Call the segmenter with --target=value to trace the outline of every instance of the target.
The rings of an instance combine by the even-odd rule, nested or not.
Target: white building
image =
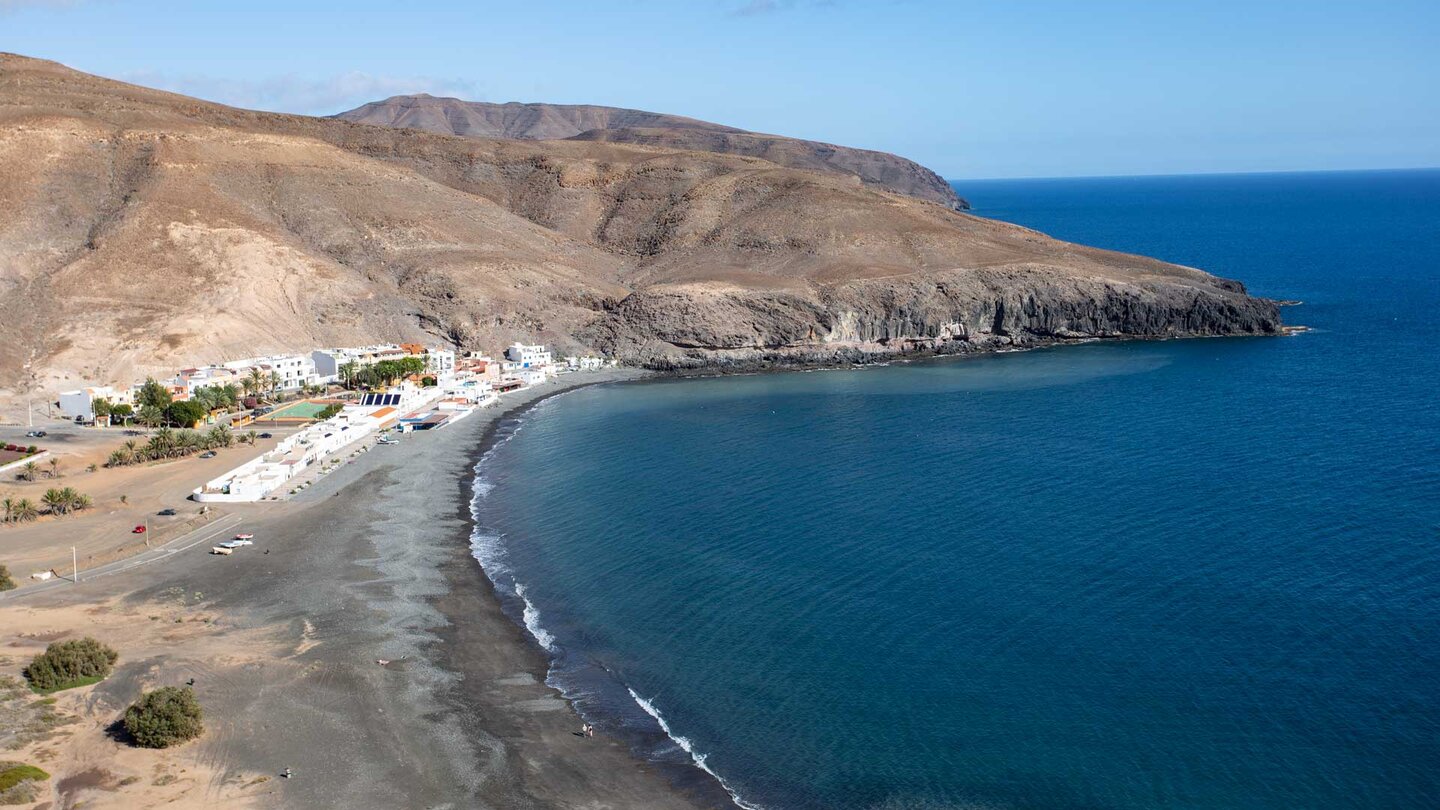
[[[532,368],[550,365],[553,361],[552,353],[547,351],[543,345],[530,345],[515,343],[506,349],[505,356],[507,360],[519,364],[519,368]]]
[[[196,389],[204,387],[221,386],[228,384],[239,384],[240,373],[234,369],[223,366],[207,366],[203,367],[182,369],[169,383],[173,395],[181,399],[188,399],[193,395]]]
[[[543,368],[527,368],[516,371],[514,376],[524,382],[527,387],[543,383],[547,380],[548,372]]]
[[[476,378],[470,378],[462,381],[458,380],[443,386],[443,399],[462,399],[473,405],[487,405],[495,401],[498,397],[494,392],[492,384],[487,380]]]
[[[442,386],[454,379],[456,371],[456,353],[448,349],[427,349],[429,372],[436,377],[438,383]]]
[[[274,449],[241,465],[193,490],[192,499],[201,502],[239,502],[258,501],[274,493],[304,470],[342,449],[372,434],[395,409],[391,408],[347,408],[339,415],[310,426],[280,441]]]
[[[293,390],[320,382],[315,363],[311,356],[303,355],[272,355],[228,362],[222,365],[242,375],[248,375],[251,368],[258,368],[267,379],[272,372],[280,378],[280,389],[285,390]]]
[[[597,370],[605,366],[605,359],[590,355],[588,356],[570,356],[565,358],[565,364],[567,368],[571,370],[582,371]]]
[[[316,350],[311,353],[311,359],[317,376],[321,382],[339,382],[340,367],[352,362],[359,366],[367,366],[385,360],[397,360],[411,355],[408,351],[395,344],[379,344],[370,346],[324,349]],[[450,361],[453,369],[453,353]]]
[[[96,386],[60,393],[58,402],[59,410],[70,418],[80,417],[87,421],[93,421],[95,417],[93,405],[97,399],[104,399],[113,405],[124,404],[133,404],[129,390],[117,390],[109,386]]]

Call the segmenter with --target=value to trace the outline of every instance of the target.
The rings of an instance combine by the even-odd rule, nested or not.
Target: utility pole
[[[72,545],[72,582],[78,583],[78,558],[76,552],[76,548]]]

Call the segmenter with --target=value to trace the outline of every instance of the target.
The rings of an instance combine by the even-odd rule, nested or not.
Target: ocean
[[[605,733],[625,735],[641,756],[711,771],[748,808],[1424,808],[1440,806],[1440,170],[966,182],[956,186],[980,215],[1019,223],[1067,240],[1155,256],[1241,280],[1257,295],[1304,301],[1284,316],[1315,331],[1290,337],[1094,343],[976,358],[944,359],[863,369],[600,386],[561,395],[502,425],[502,438],[477,466],[475,552],[516,615],[555,656],[551,677]]]

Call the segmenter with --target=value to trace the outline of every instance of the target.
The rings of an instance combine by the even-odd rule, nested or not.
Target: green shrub
[[[109,675],[118,656],[117,652],[93,638],[87,637],[81,639],[52,643],[26,667],[25,674],[34,689],[41,692],[52,692],[98,682]]]
[[[36,783],[48,780],[51,776],[40,768],[13,761],[0,761],[0,805],[11,805],[26,804],[36,801],[39,797]]]
[[[10,573],[7,566],[0,564],[0,591],[5,591],[15,589],[17,585]]]
[[[190,688],[163,687],[143,695],[140,699],[126,710],[123,721],[124,727],[139,745],[152,748],[163,748],[178,744],[199,736],[203,732],[202,709]]]

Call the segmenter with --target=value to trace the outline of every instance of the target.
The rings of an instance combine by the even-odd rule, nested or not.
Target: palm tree
[[[93,504],[90,496],[81,493],[70,487],[66,487],[61,490],[61,495],[65,499],[67,506],[67,512],[77,512],[88,508]]]
[[[176,442],[180,451],[177,455],[190,455],[200,450],[205,447],[205,438],[200,434],[194,431],[181,431]]]
[[[135,453],[139,443],[133,439],[125,441],[123,444],[127,454],[133,456]]]
[[[258,436],[257,431],[251,430],[245,434],[245,439],[250,446],[255,446]]]
[[[338,371],[344,387],[349,388],[353,387],[358,369],[358,365],[353,361],[340,365]]]
[[[21,477],[28,481],[35,481],[38,473],[38,466],[33,460],[23,465],[22,470]]]
[[[60,463],[59,459],[52,456],[49,460],[49,477],[57,479],[62,477],[59,471]]]
[[[176,446],[176,436],[174,431],[168,427],[162,427],[151,436],[147,446],[147,455],[152,459],[161,459],[170,457]]]
[[[12,522],[16,503],[16,499],[7,495],[0,504],[3,505],[3,520],[6,524]]]
[[[46,491],[42,497],[41,500],[50,513],[58,516],[66,514],[69,508],[69,501],[66,495],[59,488],[51,488]]]
[[[217,425],[208,432],[206,438],[211,447],[222,448],[227,448],[233,445],[234,441],[234,437],[229,428],[223,425]]]
[[[276,391],[280,390],[283,385],[283,380],[277,372],[272,370],[269,374],[267,380],[271,394],[273,395]]]
[[[27,498],[20,498],[14,502],[11,513],[11,519],[14,523],[34,521],[39,515],[39,511],[34,502]]]
[[[114,468],[128,465],[133,460],[133,454],[127,452],[124,448],[114,450],[110,453],[107,459],[106,466]]]
[[[251,367],[248,378],[251,383],[251,388],[257,396],[265,390],[266,377],[263,371],[257,367]]]

